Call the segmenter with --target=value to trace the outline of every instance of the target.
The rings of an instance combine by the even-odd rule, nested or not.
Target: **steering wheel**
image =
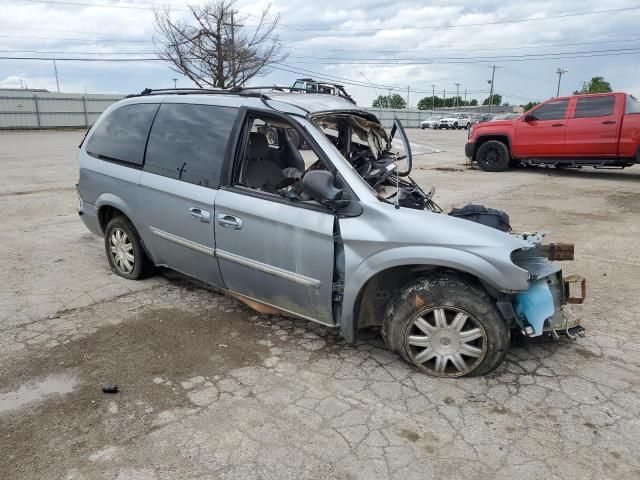
[[[367,154],[359,154],[352,159],[351,164],[358,174],[363,178],[372,170],[372,166],[371,161],[367,158]]]
[[[374,188],[374,189],[385,181],[396,171],[397,167],[389,170],[386,170],[375,183],[372,188]]]

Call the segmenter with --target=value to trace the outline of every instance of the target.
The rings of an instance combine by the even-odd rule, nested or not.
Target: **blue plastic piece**
[[[525,292],[516,294],[514,303],[516,314],[527,319],[528,323],[533,327],[534,334],[530,336],[538,336],[543,334],[544,321],[555,313],[555,307],[552,294],[546,280],[541,279],[532,283],[529,289]]]

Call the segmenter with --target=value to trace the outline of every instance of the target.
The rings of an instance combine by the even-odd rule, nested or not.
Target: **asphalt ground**
[[[489,174],[467,166],[463,153],[466,131],[408,130],[416,151],[413,178],[426,189],[436,185],[436,201],[446,210],[472,202],[506,210],[516,231],[550,230],[549,241],[576,243],[576,261],[564,263],[565,272],[583,275],[588,281],[588,301],[576,309],[587,335],[574,341],[541,339],[513,343],[504,365],[487,377],[455,380],[434,379],[417,372],[385,349],[376,331],[364,333],[356,346],[348,346],[329,329],[307,322],[257,314],[238,302],[170,271],[140,282],[123,280],[108,269],[101,239],[90,234],[78,218],[74,185],[78,178],[76,154],[82,131],[0,132],[0,478],[13,479],[259,479],[542,479],[636,479],[640,477],[640,344],[638,303],[640,166],[622,171],[521,169]],[[113,382],[121,388],[117,394],[103,394],[100,387]]]

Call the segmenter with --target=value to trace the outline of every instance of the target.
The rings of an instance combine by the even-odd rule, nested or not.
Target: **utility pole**
[[[558,80],[556,97],[559,97],[561,80],[562,75],[568,72],[569,71],[561,68],[558,68],[556,72],[558,75]]]
[[[432,84],[432,114],[434,110],[435,112],[435,84]]]
[[[59,82],[58,73],[55,59],[53,59],[53,63],[55,75],[57,90],[58,93],[60,93],[60,89]]]
[[[461,84],[460,83],[456,83],[453,85],[456,85],[456,91],[455,106],[454,110],[458,110],[457,109],[459,105],[458,103],[459,101],[459,88]]]
[[[443,108],[446,108],[446,89],[443,89]]]
[[[407,86],[407,100],[406,104],[407,104],[406,108],[409,109],[410,107],[410,86]]]
[[[178,79],[176,78],[171,79],[173,80],[174,84],[174,89],[177,89],[177,83]]]
[[[496,68],[500,68],[501,67],[497,67],[495,64],[489,68],[492,68],[492,77],[490,81],[489,82],[491,86],[490,89],[490,97],[489,110],[490,114],[492,112],[493,102],[494,88],[495,72]]]
[[[465,88],[464,97],[464,103],[466,106],[467,98],[467,88]]]

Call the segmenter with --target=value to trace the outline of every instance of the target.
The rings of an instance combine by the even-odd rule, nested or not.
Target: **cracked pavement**
[[[640,309],[635,301],[640,253],[631,249],[640,234],[636,207],[640,198],[640,167],[619,171],[565,171],[519,170],[493,175],[464,167],[462,148],[466,132],[409,131],[412,142],[436,145],[443,151],[417,157],[414,177],[423,187],[438,186],[436,200],[446,209],[472,201],[507,210],[517,230],[551,229],[551,241],[576,243],[576,262],[563,262],[565,270],[588,278],[587,304],[574,308],[588,332],[576,341],[514,340],[505,362],[491,376],[447,381],[424,376],[385,349],[376,331],[363,332],[355,346],[346,345],[331,329],[305,321],[258,314],[242,304],[170,271],[141,282],[126,281],[108,271],[101,241],[87,232],[75,213],[76,150],[83,132],[66,132],[0,132],[0,160],[7,175],[0,180],[0,259],[5,267],[0,274],[0,470],[2,478],[121,479],[322,479],[444,479],[639,478],[640,462],[637,445],[640,440]],[[110,396],[99,389],[105,383],[117,383],[121,392]]]

